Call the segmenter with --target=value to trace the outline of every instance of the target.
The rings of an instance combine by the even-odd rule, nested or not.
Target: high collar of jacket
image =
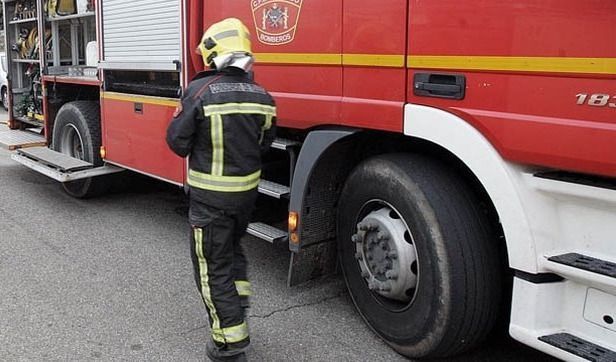
[[[247,73],[240,69],[232,67],[229,67],[222,70],[209,70],[200,72],[196,74],[193,78],[193,80],[201,79],[206,77],[218,75],[226,75],[245,76],[250,78],[252,73]]]

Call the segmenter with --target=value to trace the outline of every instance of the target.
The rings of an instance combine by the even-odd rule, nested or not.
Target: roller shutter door
[[[181,7],[180,0],[102,0],[103,55],[102,68],[109,69],[135,69],[169,70],[178,69],[174,62],[181,59]]]

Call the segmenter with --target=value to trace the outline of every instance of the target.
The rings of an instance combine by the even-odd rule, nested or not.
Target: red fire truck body
[[[81,157],[95,166],[128,169],[184,186],[188,163],[167,149],[164,134],[180,97],[168,92],[169,84],[183,90],[204,64],[194,51],[206,26],[227,17],[239,17],[252,32],[256,79],[276,97],[281,138],[274,147],[289,152],[290,170],[269,172],[277,183],[289,183],[286,194],[261,186],[263,194],[289,200],[289,231],[284,237],[291,251],[290,285],[331,270],[336,253],[353,300],[367,323],[397,351],[411,357],[439,357],[460,353],[485,338],[498,315],[509,311],[499,301],[511,307],[510,333],[516,339],[562,359],[614,359],[616,347],[616,251],[612,239],[616,231],[616,7],[615,1],[533,0],[516,1],[324,0],[161,0],[131,3],[114,0],[97,0],[98,79],[43,74],[45,139],[53,148],[54,129],[65,105],[78,99],[76,90],[86,88],[95,93],[87,100],[100,105],[100,163]],[[42,172],[33,155],[18,153],[15,159]],[[54,178],[77,182],[95,169]],[[248,232],[272,241],[281,239],[262,229]],[[13,117],[12,127],[19,127],[21,121]]]
[[[444,1],[432,4],[415,4],[400,0],[392,4],[346,2],[334,5],[328,3],[304,6],[298,16],[293,42],[277,46],[254,41],[258,64],[256,72],[259,81],[277,94],[281,125],[303,130],[322,125],[342,125],[403,133],[404,129],[404,106],[408,103],[427,105],[445,109],[462,118],[482,133],[505,160],[522,163],[607,176],[616,176],[613,108],[616,101],[613,94],[615,41],[613,6],[577,2],[565,5],[553,3],[514,6],[498,5],[480,7],[472,1],[460,4]],[[226,5],[221,1],[188,3],[189,25],[200,30],[187,33],[184,83],[203,67],[191,44],[198,44],[203,26],[232,14],[254,27],[254,13],[246,4]],[[457,102],[445,99],[427,99],[413,94],[413,75],[416,69],[433,69],[447,72],[464,71],[467,76],[467,98]],[[140,152],[168,152],[164,142],[148,148],[136,144],[129,149],[124,139],[105,139],[110,159],[182,184],[185,177],[177,168],[162,170],[158,164],[182,163],[167,157],[154,164],[148,164],[148,157],[139,157]],[[120,132],[133,134],[149,143],[155,132],[164,132],[166,121],[176,104],[156,104],[169,112],[150,116],[161,121],[159,125],[148,124],[146,133],[137,123],[134,130],[124,122],[117,124]],[[111,110],[103,113],[109,130],[116,128],[112,120],[131,112],[121,107],[122,99],[102,97]],[[449,9],[455,9],[457,24],[451,24]],[[596,99],[591,102],[593,95],[610,96]],[[568,16],[569,12],[577,15],[573,20]]]

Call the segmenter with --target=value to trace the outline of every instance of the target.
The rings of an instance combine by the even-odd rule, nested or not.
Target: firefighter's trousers
[[[253,205],[231,211],[214,208],[191,200],[191,214],[195,213],[195,207],[201,215],[201,225],[193,225],[191,237],[191,253],[197,286],[201,294],[208,312],[212,337],[218,346],[233,349],[246,347],[250,342],[248,330],[240,297],[247,298],[251,293],[247,275],[247,261],[242,249],[240,241],[245,233]]]

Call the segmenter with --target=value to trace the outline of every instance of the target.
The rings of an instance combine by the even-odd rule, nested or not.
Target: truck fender
[[[335,215],[330,215],[335,209],[339,192],[335,187],[341,187],[352,166],[351,162],[345,161],[346,150],[350,147],[350,143],[342,141],[355,135],[360,130],[348,128],[337,128],[329,130],[316,130],[309,133],[304,142],[298,157],[292,182],[289,210],[298,214],[298,223],[297,230],[299,237],[299,242],[290,241],[291,259],[288,282],[290,286],[299,284],[317,276],[331,273],[335,266],[335,231]]]
[[[505,235],[510,266],[515,269],[535,274],[538,270],[536,250],[532,231],[520,197],[519,188],[516,180],[520,174],[513,165],[504,160],[487,139],[476,129],[463,119],[451,113],[435,108],[418,105],[410,104],[405,107],[404,131],[405,135],[425,140],[444,148],[459,159],[474,174],[486,191],[493,203],[499,216]]]
[[[310,182],[315,170],[324,154],[336,143],[358,132],[358,130],[352,129],[338,129],[336,130],[318,130],[309,133],[302,146],[297,162],[293,178],[289,209],[298,213],[299,219],[298,230],[301,230],[305,198]],[[291,243],[291,251],[298,252],[301,244],[297,244]]]

